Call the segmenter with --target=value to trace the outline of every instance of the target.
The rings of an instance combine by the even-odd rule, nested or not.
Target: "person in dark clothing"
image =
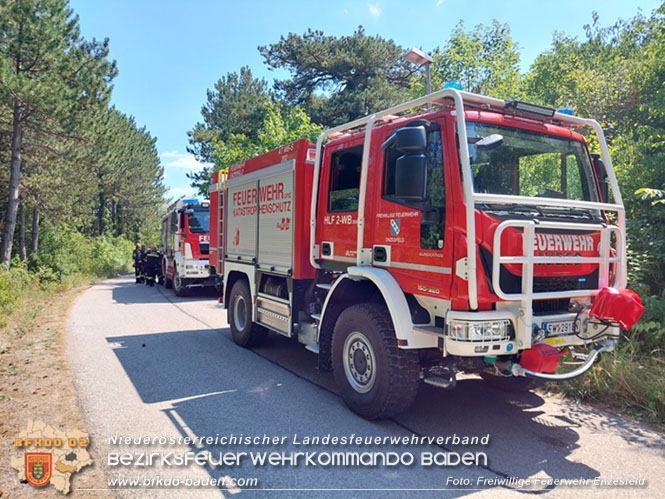
[[[145,273],[146,285],[154,286],[156,278],[160,264],[159,254],[153,246],[146,254],[144,262],[144,269]]]
[[[163,274],[162,270],[163,254],[160,250],[158,253],[159,258],[156,277],[156,284],[161,285],[163,284]]]
[[[135,269],[135,273],[136,283],[143,283],[143,275],[142,271],[143,261],[143,256],[140,244],[136,242],[136,247],[133,252],[133,266]]]

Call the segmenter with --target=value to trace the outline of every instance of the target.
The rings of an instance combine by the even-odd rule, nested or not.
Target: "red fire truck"
[[[421,381],[440,387],[454,387],[457,372],[478,373],[493,383],[526,388],[539,379],[566,379],[586,372],[601,352],[613,349],[620,335],[620,326],[629,327],[641,313],[639,298],[627,289],[624,209],[602,130],[596,121],[518,101],[505,101],[449,88],[323,132],[315,146],[304,139],[230,167],[227,178],[218,172],[212,177],[210,264],[223,279],[223,297],[234,342],[245,347],[258,344],[270,330],[295,339],[317,354],[320,370],[333,371],[336,385],[350,409],[369,419],[392,416],[411,405]],[[602,155],[591,155],[579,130],[588,126],[595,132]],[[563,354],[579,366],[559,368]]]
[[[215,285],[214,277],[210,274],[208,261],[210,208],[208,202],[201,202],[197,199],[189,199],[182,197],[171,205],[162,219],[162,246],[163,250],[162,271],[166,288],[172,288],[177,296],[185,296],[189,288]]]

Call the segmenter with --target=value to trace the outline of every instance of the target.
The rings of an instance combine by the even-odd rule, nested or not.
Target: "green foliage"
[[[648,200],[652,200],[652,205],[662,204],[665,203],[665,191],[660,189],[642,188],[635,191],[635,193],[639,199]]]
[[[254,78],[249,67],[242,67],[239,73],[230,73],[218,80],[213,90],[207,90],[207,102],[202,108],[203,123],[197,123],[192,131],[188,132],[190,146],[187,151],[196,155],[197,159],[204,162],[212,162],[213,144],[215,142],[231,140],[232,135],[242,135],[251,140],[256,139],[256,133],[264,118],[264,109],[271,97],[267,83],[264,79]]]
[[[35,283],[36,279],[34,275],[27,271],[25,267],[18,265],[16,261],[13,266],[8,269],[0,266],[0,327],[4,326],[5,318],[14,311],[15,305],[26,289]]]
[[[388,107],[406,99],[415,67],[403,59],[405,51],[391,40],[386,40],[378,36],[368,36],[360,25],[352,35],[339,37],[327,36],[321,31],[309,29],[303,36],[290,33],[275,44],[259,47],[259,51],[264,58],[264,62],[272,69],[285,69],[291,73],[291,79],[277,81],[274,88],[291,105],[302,106],[315,122],[328,126],[340,124]]]
[[[313,124],[305,112],[300,108],[292,108],[281,105],[274,101],[270,101],[266,106],[264,119],[253,140],[244,135],[232,134],[228,141],[219,141],[214,144],[213,158],[216,170],[227,168],[233,164],[250,158],[303,138],[315,142],[318,136],[323,130],[321,126]]]
[[[453,30],[451,36],[443,47],[434,51],[431,72],[433,90],[440,89],[443,82],[462,80],[465,90],[502,98],[518,98],[520,79],[519,67],[520,61],[519,48],[510,35],[510,27],[506,24],[500,24],[498,20],[493,20],[490,26],[478,25],[471,31],[465,32],[463,20],[459,22]],[[422,95],[426,92],[423,78],[415,83],[414,88],[416,96]]]
[[[314,143],[323,129],[320,125],[313,124],[305,112],[300,108],[289,107],[270,99],[265,105],[263,121],[255,133],[253,138],[249,135],[232,133],[227,140],[219,140],[214,142],[212,156],[214,163],[214,171],[225,169],[234,164],[272,150],[297,140],[305,138]],[[202,172],[188,176],[193,180],[192,186],[198,187],[202,195],[207,195],[207,192],[211,170],[206,168]]]
[[[633,327],[627,335],[629,342],[629,347],[632,352],[648,356],[656,356],[665,358],[665,329],[662,324],[665,324],[665,298],[661,298],[654,296],[650,296],[643,299],[643,304],[645,307],[645,311],[639,322]]]
[[[31,257],[29,267],[42,281],[57,281],[74,274],[81,274],[99,277],[109,277],[128,270],[134,245],[132,242],[123,237],[114,237],[108,234],[96,237],[87,236],[66,225],[52,226],[47,224],[42,231],[42,241],[39,253]]]
[[[162,184],[163,170],[159,162],[155,139],[132,118],[108,106],[112,89],[111,82],[117,73],[115,62],[108,59],[109,41],[87,41],[81,37],[77,18],[66,0],[6,0],[0,9],[0,162],[11,166],[0,170],[0,190],[10,193],[6,202],[0,203],[0,213],[5,221],[3,245],[12,248],[19,192],[27,214],[25,231],[33,248],[31,265],[38,261],[46,279],[57,279],[70,272],[64,258],[53,256],[51,262],[43,262],[47,257],[44,251],[39,251],[39,228],[44,223],[47,231],[71,235],[72,241],[54,242],[52,234],[42,234],[41,241],[56,253],[70,250],[69,244],[92,235],[121,236],[155,240],[160,227],[159,214],[165,189]],[[98,276],[101,270],[79,268],[79,272],[90,272]],[[10,160],[12,147],[18,160]],[[34,222],[34,238],[30,226]]]

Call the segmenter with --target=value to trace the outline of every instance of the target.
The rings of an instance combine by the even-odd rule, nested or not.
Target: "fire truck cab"
[[[162,271],[166,288],[172,288],[177,296],[185,296],[188,289],[195,287],[210,286],[214,285],[214,278],[210,275],[208,262],[209,244],[209,227],[210,213],[209,202],[182,197],[171,205],[162,219],[162,246],[163,250]]]
[[[369,419],[392,416],[411,405],[421,381],[444,388],[455,387],[457,372],[476,373],[497,384],[529,387],[535,379],[566,379],[586,372],[601,352],[613,349],[623,327],[640,317],[639,299],[626,289],[626,258],[624,209],[602,130],[595,121],[518,101],[505,101],[449,88],[324,132],[315,146],[303,140],[231,167],[225,184],[217,173],[211,186],[218,194],[210,207],[218,221],[216,266],[223,277],[223,298],[235,342],[246,347],[260,342],[269,330],[298,340],[319,355],[319,369],[332,372],[347,406]],[[579,130],[587,126],[596,132],[601,155],[591,155]],[[569,352],[579,365],[562,373],[560,356]],[[603,314],[593,308],[603,294]]]

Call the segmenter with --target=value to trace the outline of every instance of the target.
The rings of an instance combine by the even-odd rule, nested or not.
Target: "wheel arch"
[[[233,287],[236,282],[240,280],[246,280],[251,294],[252,290],[251,284],[247,275],[247,274],[238,270],[231,270],[228,274],[224,284],[224,308],[228,308],[230,298],[230,294]]]
[[[321,315],[321,322],[319,328],[319,369],[323,371],[330,371],[332,367],[331,360],[332,333],[339,314],[347,307],[354,304],[365,302],[383,303],[387,308],[390,314],[396,337],[402,343],[399,348],[431,348],[437,346],[437,341],[435,337],[414,332],[411,312],[406,297],[399,284],[391,274],[386,270],[374,267],[360,267],[355,266],[347,268],[347,273],[339,277],[329,292],[324,303]]]

